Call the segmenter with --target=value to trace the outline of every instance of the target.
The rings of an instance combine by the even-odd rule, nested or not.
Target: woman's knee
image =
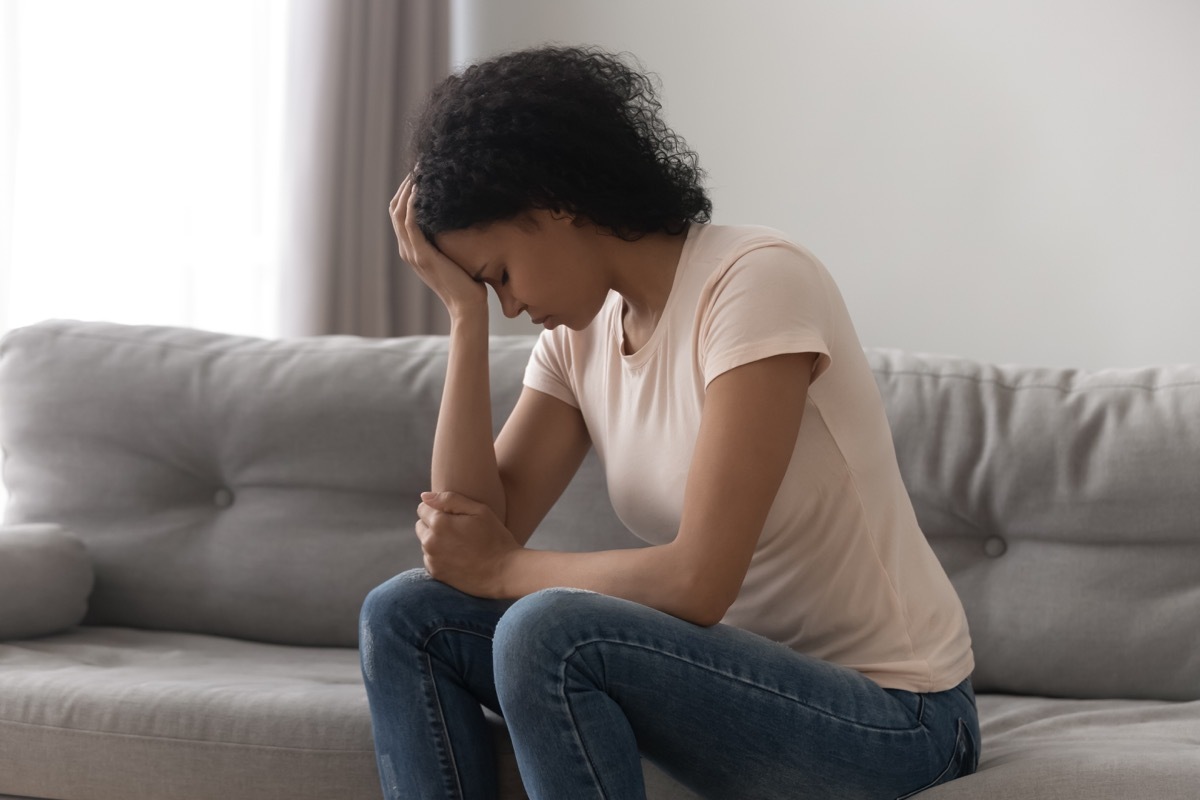
[[[497,626],[493,643],[493,657],[497,683],[536,675],[548,669],[557,670],[560,664],[577,652],[581,643],[594,636],[596,625],[603,613],[601,606],[610,598],[591,591],[566,588],[550,588],[527,596],[515,602],[501,618]]]
[[[360,615],[360,629],[375,628],[408,615],[430,602],[432,595],[436,595],[439,584],[423,569],[413,569],[394,576],[370,591],[362,604]]]
[[[458,629],[477,631],[489,637],[506,604],[470,596],[433,578],[423,569],[413,569],[397,575],[374,588],[364,600],[359,616],[359,642],[364,660],[391,647],[413,647],[424,649],[433,633],[448,626]]]
[[[371,590],[365,599],[360,610],[358,638],[360,661],[364,677],[369,686],[377,676],[396,655],[396,648],[403,645],[405,630],[412,627],[408,624],[413,610],[422,606],[421,595],[427,593],[425,584],[433,581],[423,569],[415,569],[395,576]]]

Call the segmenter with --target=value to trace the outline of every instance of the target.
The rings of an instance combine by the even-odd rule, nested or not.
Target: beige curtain
[[[447,332],[449,322],[442,306],[399,257],[387,206],[408,168],[409,118],[431,88],[449,72],[450,3],[439,0],[292,0],[285,109],[281,235],[283,308],[279,319],[284,336],[347,334],[380,337]]]

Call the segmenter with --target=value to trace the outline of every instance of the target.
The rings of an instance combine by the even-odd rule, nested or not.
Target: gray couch
[[[68,800],[364,799],[380,797],[356,649],[356,614],[368,589],[421,560],[411,528],[418,495],[427,485],[431,439],[446,354],[444,339],[360,340],[349,336],[273,342],[181,329],[54,321],[11,332],[0,342],[0,443],[11,498],[0,540],[0,795]],[[1187,798],[1200,796],[1200,366],[1095,372],[999,367],[951,358],[871,350],[870,357],[889,411],[903,473],[926,532],[964,601],[974,637],[984,750],[978,773],[921,795],[930,798]],[[598,465],[590,459],[532,543],[561,550],[637,545],[612,516]],[[493,387],[497,424],[515,399],[532,339],[511,337],[492,341]],[[692,797],[648,766],[652,798]],[[508,797],[522,796],[510,756],[501,767]]]

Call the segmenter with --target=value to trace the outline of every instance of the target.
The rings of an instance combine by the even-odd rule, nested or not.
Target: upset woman
[[[416,527],[426,568],[401,574],[372,591],[362,610],[361,650],[381,778],[386,798],[486,798],[497,796],[495,757],[481,705],[505,717],[526,791],[535,800],[644,797],[642,756],[702,796],[716,798],[903,798],[976,769],[980,734],[970,678],[974,663],[965,613],[951,583],[923,536],[900,475],[882,401],[842,297],[828,271],[809,251],[770,227],[714,224],[697,157],[662,120],[653,80],[625,59],[594,48],[545,47],[502,55],[451,76],[434,90],[416,124],[413,167],[390,207],[401,254],[444,303],[452,321],[446,381],[435,437],[430,492],[422,495]],[[568,554],[524,546],[592,447],[599,455],[618,517],[649,547]],[[517,404],[493,442],[488,365],[488,286],[510,318],[523,313],[545,327],[534,348]]]

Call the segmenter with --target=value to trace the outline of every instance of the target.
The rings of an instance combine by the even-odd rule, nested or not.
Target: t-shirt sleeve
[[[802,251],[783,245],[767,245],[753,249],[734,260],[728,268],[715,275],[700,305],[697,346],[705,386],[722,373],[739,366],[776,355],[811,352],[819,354],[811,379],[815,382],[831,364],[834,332],[834,311],[830,288],[831,279],[821,263]]]
[[[564,336],[556,335],[555,331],[545,330],[538,337],[526,367],[523,382],[525,386],[552,396],[576,408],[580,407],[570,376],[568,344]]]

